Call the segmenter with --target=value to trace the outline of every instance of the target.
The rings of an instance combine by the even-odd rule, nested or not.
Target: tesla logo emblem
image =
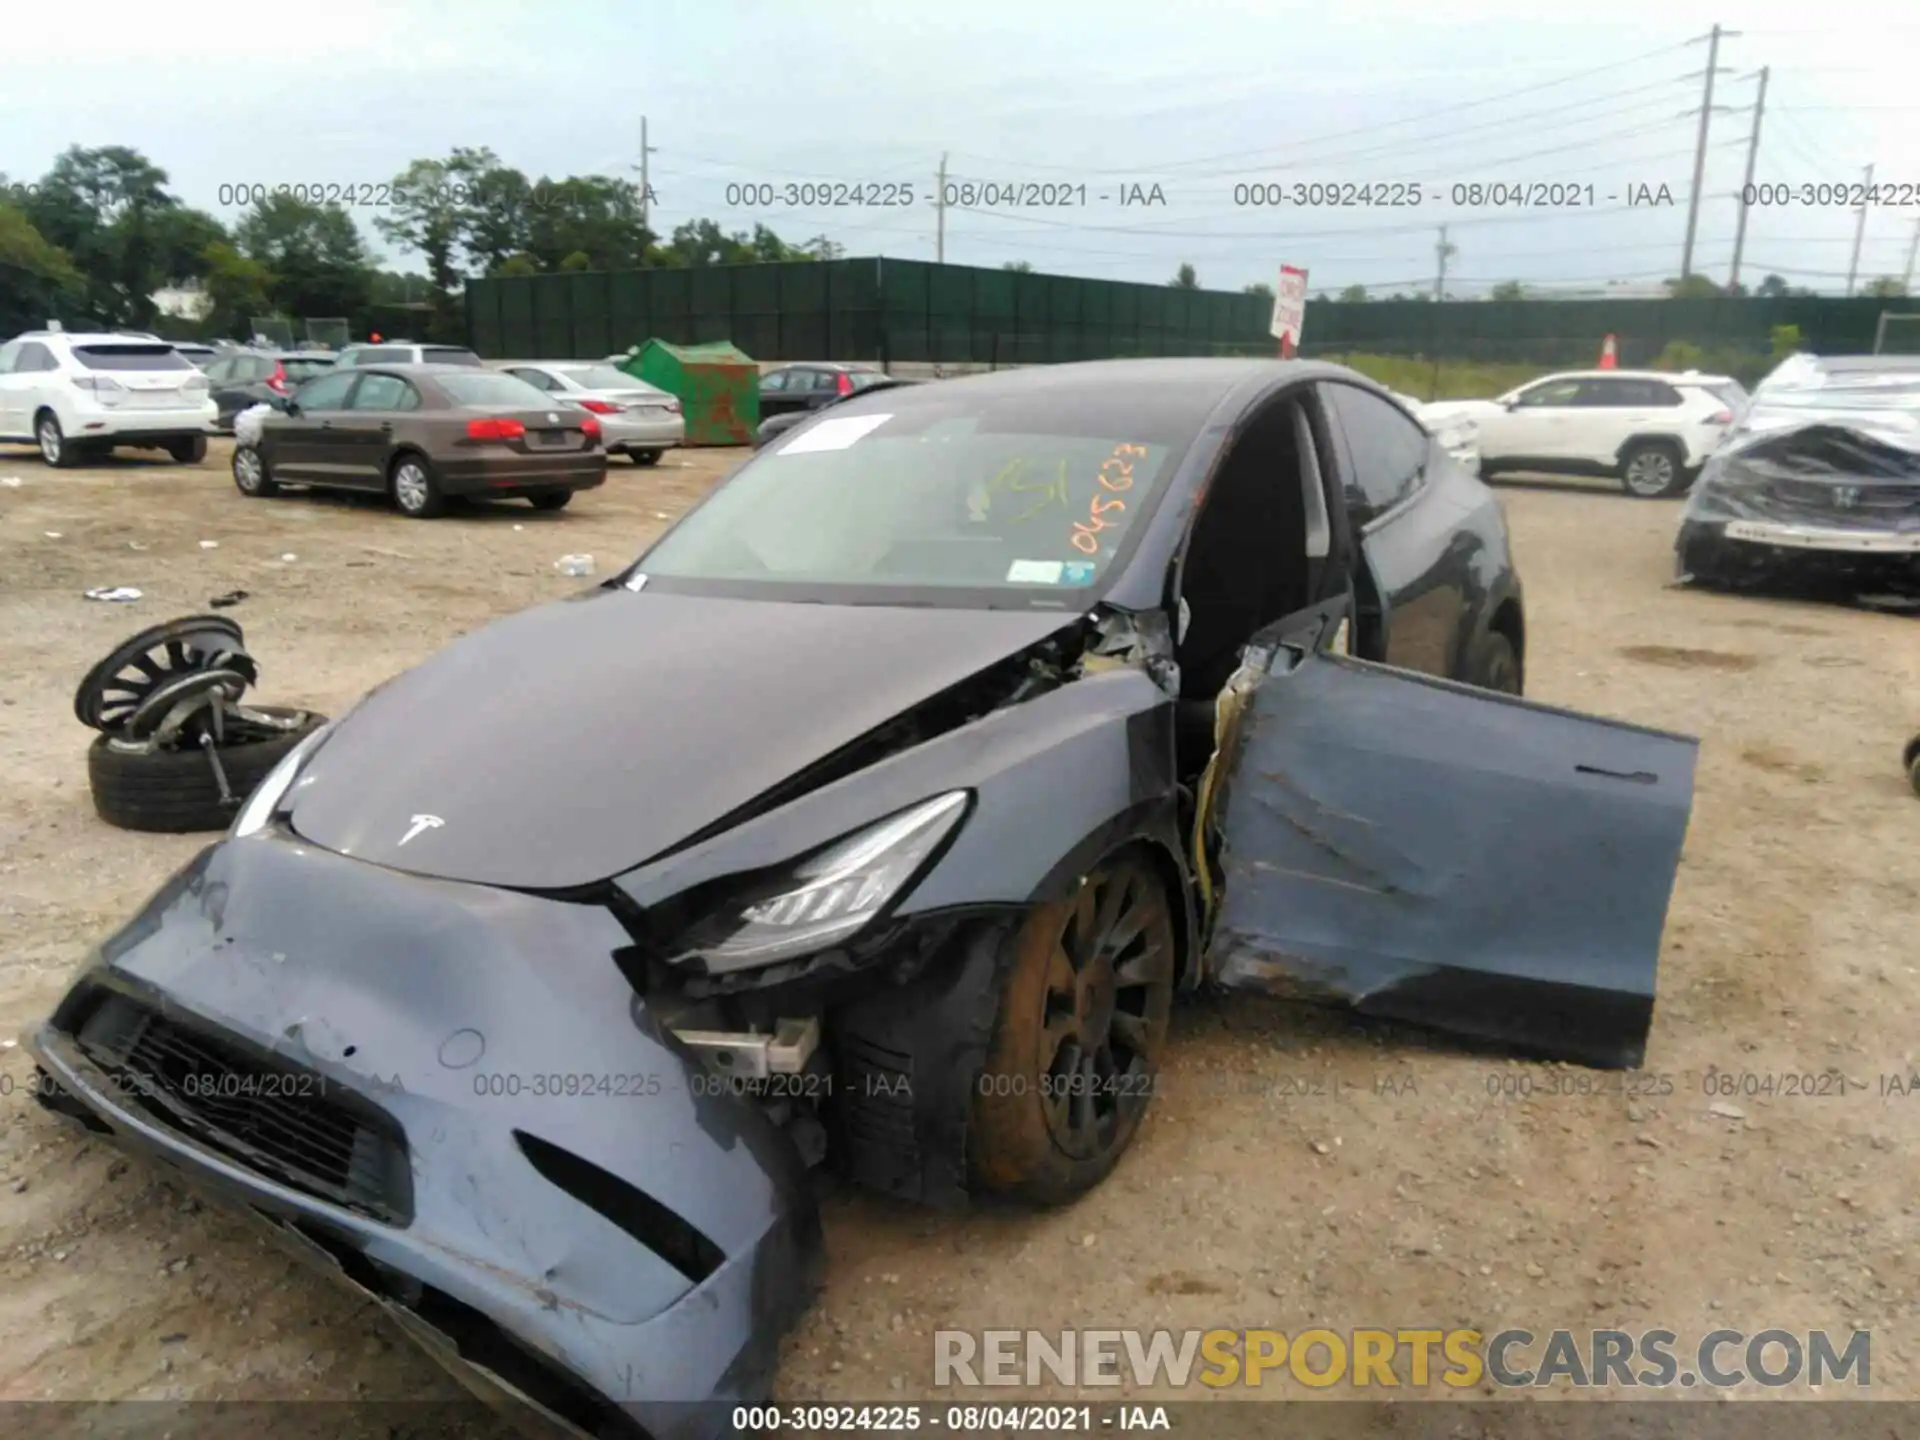
[[[1841,486],[1834,490],[1834,500],[1837,507],[1844,509],[1854,508],[1858,504],[1861,494],[1860,488],[1852,486]]]
[[[402,847],[424,831],[442,827],[445,822],[441,817],[428,814],[418,814],[411,817],[411,827],[398,843]]]

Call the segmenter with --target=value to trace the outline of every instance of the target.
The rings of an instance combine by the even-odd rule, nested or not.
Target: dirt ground
[[[1527,590],[1532,697],[1702,736],[1696,807],[1668,930],[1647,1077],[1671,1077],[1667,1095],[1549,1094],[1593,1073],[1511,1062],[1340,1016],[1239,999],[1191,1004],[1177,1014],[1171,1082],[1112,1181],[1069,1211],[935,1217],[854,1193],[829,1200],[829,1285],[786,1353],[784,1399],[933,1399],[933,1328],[1433,1326],[1672,1329],[1686,1342],[1716,1328],[1871,1328],[1874,1393],[1920,1398],[1915,1184],[1920,1098],[1881,1094],[1882,1077],[1920,1071],[1912,1014],[1920,997],[1920,809],[1897,766],[1901,746],[1920,726],[1920,647],[1911,617],[1667,589],[1676,504],[1632,502],[1601,485],[1503,486]],[[205,841],[116,832],[92,815],[71,691],[86,668],[124,635],[238,588],[252,592],[234,611],[263,670],[256,698],[340,712],[365,689],[481,623],[579,586],[552,568],[562,553],[591,552],[606,575],[739,459],[739,452],[680,452],[655,471],[616,464],[608,485],[555,515],[512,504],[415,524],[368,502],[240,497],[219,443],[202,467],[125,457],[89,470],[51,472],[29,451],[1,449],[0,574],[0,1070],[0,1400],[453,1398],[461,1392],[375,1313],[103,1145],[73,1137],[26,1098],[30,1059],[12,1040],[45,1014],[80,955]],[[1702,1090],[1709,1071],[1768,1076],[1836,1070],[1848,1077],[1847,1095],[1714,1098]],[[102,584],[140,587],[136,604],[90,603],[81,592]],[[333,1434],[382,1433],[343,1416]]]

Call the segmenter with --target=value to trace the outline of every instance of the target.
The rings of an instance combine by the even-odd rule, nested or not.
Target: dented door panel
[[[1210,970],[1227,987],[1350,1004],[1367,1013],[1424,1024],[1604,1068],[1640,1065],[1652,1014],[1660,940],[1691,809],[1697,740],[1522,701],[1347,658],[1284,651],[1247,704],[1221,815],[1223,893],[1212,938]]]

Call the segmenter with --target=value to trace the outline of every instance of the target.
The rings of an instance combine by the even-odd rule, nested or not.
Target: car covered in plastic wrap
[[[1800,580],[1841,582],[1863,591],[1920,592],[1920,357],[1875,356],[1826,358],[1802,355],[1787,360],[1761,383],[1741,421],[1707,462],[1689,498],[1675,542],[1679,577],[1706,584]]]
[[[1100,1184],[1128,1149],[1152,1100],[1176,994],[1203,988],[1319,1001],[1603,1068],[1639,1065],[1652,1019],[1660,941],[1692,802],[1693,740],[1523,700],[1524,614],[1500,505],[1382,390],[1354,372],[1316,362],[1180,359],[1047,366],[853,395],[762,447],[617,577],[470,633],[301,741],[251,795],[232,825],[91,955],[31,1044],[42,1103],[212,1190],[378,1305],[466,1382],[593,1435],[708,1436],[769,1393],[782,1333],[812,1298],[823,1238],[813,1182],[828,1169],[897,1198],[946,1207],[981,1192],[1062,1204]]]

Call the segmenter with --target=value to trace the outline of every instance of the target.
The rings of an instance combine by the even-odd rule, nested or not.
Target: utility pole
[[[948,155],[943,151],[937,175],[936,204],[936,263],[944,264],[944,245]]]
[[[640,179],[640,216],[642,229],[651,234],[650,223],[650,211],[649,156],[656,149],[648,144],[648,120],[643,115],[640,126],[640,156],[638,168]]]
[[[1865,186],[1856,229],[1849,268],[1846,292],[1848,297],[1854,296],[1859,260],[1863,242],[1865,225],[1873,183],[1874,166],[1870,164],[1865,167],[1864,176]]]
[[[1457,247],[1448,242],[1448,226],[1442,225],[1439,229],[1439,238],[1436,246],[1437,268],[1433,297],[1436,302],[1444,300],[1444,285],[1448,261],[1453,255],[1457,254]]]
[[[1911,295],[1917,256],[1920,257],[1920,219],[1916,219],[1915,233],[1907,254],[1903,279],[1903,288]]]
[[[1750,206],[1749,199],[1754,181],[1770,67],[1763,67],[1758,73],[1758,90],[1753,110],[1753,118],[1738,215],[1738,221],[1728,288],[1731,294],[1738,286]]]
[[[1702,191],[1706,153],[1713,103],[1714,82],[1718,71],[1718,50],[1721,39],[1737,37],[1740,33],[1724,31],[1717,23],[1706,38],[1709,46],[1705,78],[1705,86],[1699,126],[1681,275],[1683,280],[1692,274],[1692,262]],[[1687,43],[1700,43],[1697,39]]]

